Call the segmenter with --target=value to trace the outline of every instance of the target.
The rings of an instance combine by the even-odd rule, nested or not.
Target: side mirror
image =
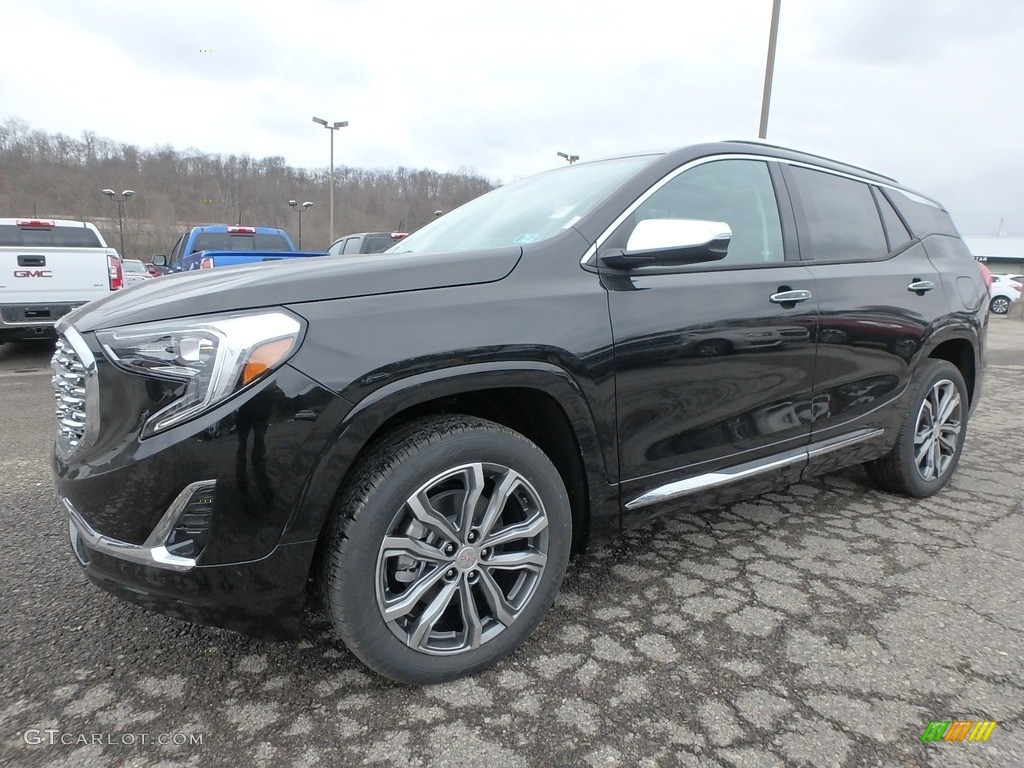
[[[637,223],[627,242],[625,250],[613,249],[601,255],[602,262],[608,266],[623,269],[649,265],[674,266],[720,260],[726,256],[732,233],[728,224],[723,222],[688,219],[646,219]]]
[[[151,263],[157,266],[162,267],[167,266],[167,256],[164,254],[154,254],[151,259]]]

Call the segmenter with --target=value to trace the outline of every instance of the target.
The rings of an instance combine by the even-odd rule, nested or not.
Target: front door
[[[733,236],[723,260],[670,269],[641,267],[628,270],[601,269],[607,291],[615,346],[616,404],[624,526],[646,517],[646,502],[658,489],[684,478],[701,476],[799,448],[809,442],[817,312],[811,272],[797,261],[787,260],[776,195],[767,161],[751,159],[698,160],[659,185],[601,246],[621,249],[637,221],[649,218],[696,219],[728,223]],[[808,291],[804,301],[778,302],[779,293]]]

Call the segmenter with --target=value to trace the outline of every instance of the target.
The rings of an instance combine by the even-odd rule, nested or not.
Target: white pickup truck
[[[84,221],[0,218],[0,341],[54,337],[53,326],[59,318],[81,305],[120,289],[123,284],[122,261],[116,250],[108,247],[95,226]]]

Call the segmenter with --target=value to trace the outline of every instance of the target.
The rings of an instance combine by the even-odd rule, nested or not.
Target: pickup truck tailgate
[[[107,295],[110,291],[108,256],[116,256],[116,251],[106,248],[60,248],[9,246],[0,248],[0,296],[3,304],[40,303],[81,303]]]

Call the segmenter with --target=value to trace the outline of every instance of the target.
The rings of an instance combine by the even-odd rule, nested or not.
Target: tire
[[[944,487],[956,469],[965,439],[968,416],[968,396],[963,377],[955,366],[944,360],[930,359],[924,362],[915,376],[910,404],[894,446],[888,454],[865,465],[871,479],[884,490],[919,498],[931,496]]]
[[[1010,299],[1004,296],[995,296],[990,303],[990,311],[995,314],[1003,315],[1009,313],[1010,303]]]
[[[419,420],[385,438],[362,460],[341,495],[327,536],[322,572],[326,612],[337,635],[364,664],[394,681],[418,685],[445,682],[480,671],[510,654],[531,634],[553,603],[566,571],[572,537],[571,511],[565,487],[555,466],[535,444],[504,426],[473,417],[443,416]]]

